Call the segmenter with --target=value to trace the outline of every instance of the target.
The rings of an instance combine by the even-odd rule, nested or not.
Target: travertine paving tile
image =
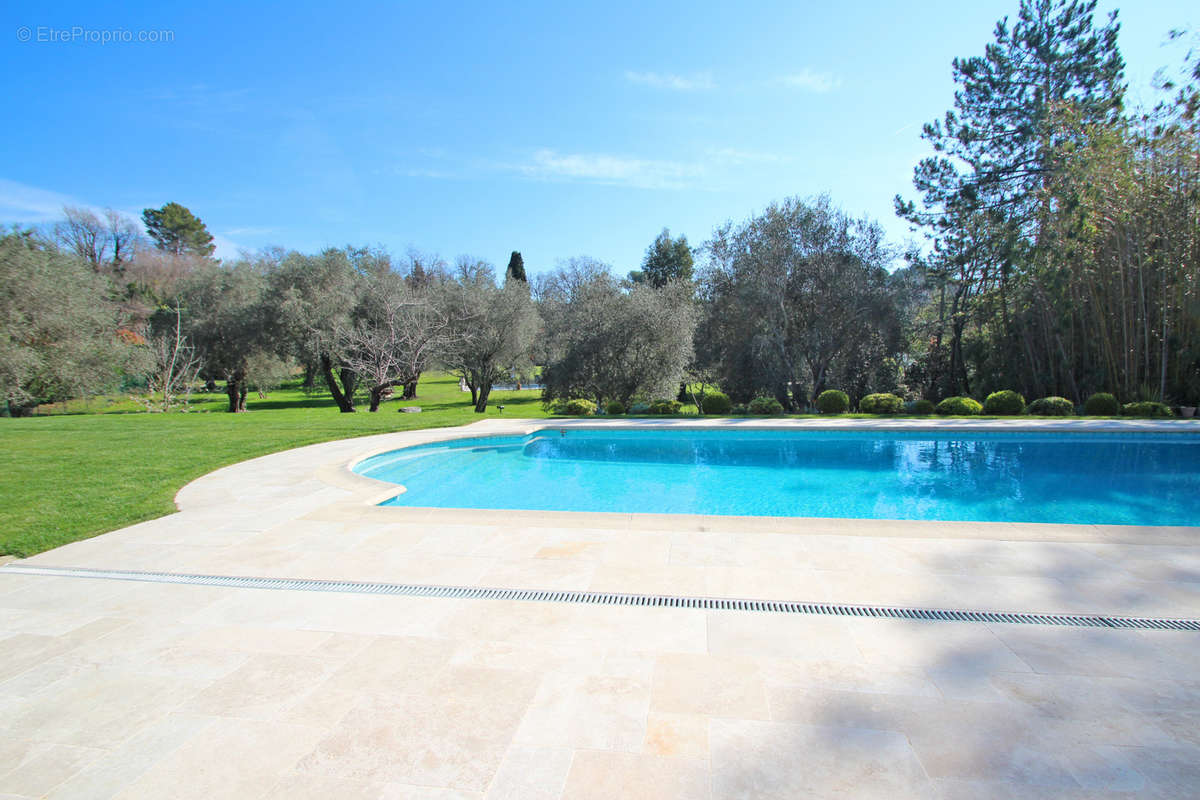
[[[633,678],[602,675],[550,673],[544,676],[515,736],[515,742],[522,745],[625,751],[638,751],[643,741],[650,702],[650,682]]]
[[[385,785],[379,800],[483,800],[484,794],[477,792],[427,786],[417,786],[408,784],[390,783]]]
[[[764,656],[787,659],[857,662],[862,661],[862,654],[845,621],[841,618],[779,613],[747,613],[714,611],[708,613],[708,648],[711,653],[734,655],[748,653]]]
[[[248,658],[240,667],[196,693],[181,706],[181,710],[196,714],[266,720],[278,718],[283,710],[294,703],[299,696],[316,688],[334,671],[334,665],[325,660],[309,656],[266,654],[256,654]]]
[[[572,761],[574,753],[569,749],[553,747],[549,748],[514,745],[507,752],[485,795],[486,800],[558,800],[562,793]]]
[[[683,714],[659,712],[651,712],[647,719],[645,737],[642,747],[642,752],[656,756],[707,759],[709,755],[708,726],[708,717],[696,714]]]
[[[266,794],[261,796],[263,800],[352,800],[379,800],[383,795],[385,784],[308,774],[290,773],[281,778]]]
[[[144,727],[160,720],[180,703],[197,692],[200,687],[181,680],[117,670],[96,669],[79,672],[54,684],[32,698],[37,703],[28,707],[12,723],[12,728],[31,738],[80,746],[105,748],[134,734]]]
[[[105,753],[50,793],[49,800],[108,800],[126,785],[137,779],[156,763],[194,736],[198,735],[215,722],[214,718],[175,713],[171,713],[159,722],[147,727],[112,750]]]
[[[768,687],[778,686],[872,693],[897,694],[912,696],[940,698],[944,694],[925,670],[908,667],[897,667],[859,660],[843,661],[760,657],[756,654],[755,659]]]
[[[68,779],[85,766],[103,755],[104,751],[100,749],[42,742],[34,742],[12,739],[0,747],[0,792],[35,797],[44,795]]]
[[[576,752],[561,800],[607,800],[618,797],[630,800],[707,800],[711,797],[707,771],[705,762],[687,759],[598,751],[581,750]]]
[[[707,645],[707,630],[704,616],[693,611],[673,608],[664,608],[585,605],[576,608],[570,635],[580,640],[636,651],[691,653],[704,653]]]
[[[794,798],[869,798],[932,797],[930,781],[903,734],[889,731],[715,718],[710,724],[712,800],[747,798],[790,800]]]
[[[499,560],[476,581],[476,585],[501,588],[586,591],[591,584],[597,568],[593,561],[583,560],[537,557],[518,560]]]
[[[320,734],[318,729],[272,722],[232,719],[216,719],[212,723],[162,759],[117,794],[117,800],[158,800],[168,797],[184,800],[210,800],[260,797],[269,792],[305,753],[311,751]]]
[[[659,656],[654,673],[651,708],[655,712],[685,713],[748,719],[765,719],[769,718],[765,684],[759,669],[750,657],[665,654]]]
[[[521,672],[452,667],[444,671],[435,685],[417,693],[371,695],[352,711],[298,764],[298,771],[343,778],[484,791],[496,771],[537,686],[536,676]]]

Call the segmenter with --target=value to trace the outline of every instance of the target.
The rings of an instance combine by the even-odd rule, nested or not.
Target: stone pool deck
[[[0,566],[0,798],[558,798],[1184,797],[1200,794],[1200,632],[859,618],[763,612],[254,589],[19,573],[31,566],[887,605],[908,607],[1200,618],[1200,529],[460,511],[373,507],[387,487],[348,473],[347,463],[370,453],[442,438],[599,424],[595,421],[492,420],[461,428],[399,433],[315,445],[223,468],[188,485],[176,497],[181,512]],[[1004,421],[966,423],[972,428],[1200,431],[1200,422]],[[865,427],[863,421],[716,421],[716,426]],[[602,424],[679,426],[706,423],[613,421]],[[952,429],[963,421],[924,420],[915,426]],[[894,430],[915,424],[899,420],[870,425]]]

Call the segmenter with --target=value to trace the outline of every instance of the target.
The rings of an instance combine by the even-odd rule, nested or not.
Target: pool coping
[[[1200,420],[962,419],[775,419],[769,418],[661,419],[489,419],[457,427],[403,432],[403,442],[397,434],[385,434],[347,460],[324,465],[315,472],[320,481],[351,493],[351,497],[316,515],[341,519],[410,520],[447,524],[483,524],[500,516],[507,522],[533,527],[566,527],[676,531],[740,530],[759,533],[818,533],[832,535],[919,538],[951,538],[1051,542],[1093,541],[1128,544],[1192,544],[1198,529],[1190,526],[1143,526],[1049,523],[904,520],[853,518],[750,516],[452,508],[378,505],[406,491],[404,486],[361,476],[352,470],[363,460],[404,447],[463,439],[513,435],[527,436],[543,430],[669,429],[937,432],[963,431],[1069,433],[1181,433],[1200,436]]]

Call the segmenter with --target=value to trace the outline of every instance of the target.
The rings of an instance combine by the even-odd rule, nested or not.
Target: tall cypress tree
[[[523,259],[519,251],[512,251],[506,271],[505,280],[506,282],[511,279],[515,279],[527,283],[527,279],[524,266]]]

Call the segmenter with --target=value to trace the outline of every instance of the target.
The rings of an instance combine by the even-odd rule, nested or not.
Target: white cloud
[[[84,205],[67,195],[5,179],[0,179],[0,222],[9,223],[33,223],[49,221],[61,217],[64,205],[80,206]]]
[[[213,255],[218,259],[227,260],[235,260],[244,252],[252,252],[252,248],[247,248],[219,234],[213,234],[214,251]]]
[[[257,227],[248,226],[232,228],[227,230],[224,233],[229,236],[264,236],[273,234],[277,232],[275,228],[269,227]]]
[[[627,71],[623,75],[629,82],[655,88],[681,91],[710,90],[717,87],[710,73],[697,73],[690,76],[684,76],[668,73]]]
[[[723,148],[710,148],[707,152],[708,157],[714,162],[734,166],[746,166],[754,164],[774,164],[785,163],[793,161],[793,157],[771,153],[725,147]]]
[[[816,93],[827,93],[841,87],[841,80],[829,72],[819,72],[807,67],[798,72],[780,77],[779,81],[787,86],[805,91]]]
[[[548,179],[571,179],[642,188],[682,188],[703,172],[702,165],[681,162],[635,158],[606,154],[561,153],[551,149],[541,149],[534,152],[529,160],[515,166],[516,170],[530,177]]]

